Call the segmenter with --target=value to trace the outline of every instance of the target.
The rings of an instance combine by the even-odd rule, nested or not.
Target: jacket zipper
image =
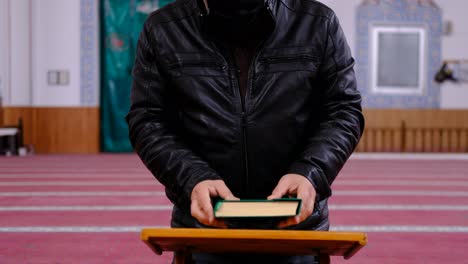
[[[249,180],[249,169],[248,171],[249,164],[248,160],[247,139],[247,120],[246,113],[242,112],[241,116],[241,120],[242,140],[243,157],[244,171],[244,181],[246,193],[250,195]]]
[[[240,116],[241,142],[242,164],[243,172],[242,185],[242,191],[244,196],[249,195],[249,179],[248,162],[247,139],[247,116],[246,101],[247,94],[243,98],[240,90],[240,86],[239,82],[240,78],[240,70],[236,64],[232,50],[225,48],[227,61],[229,66],[231,84],[234,89],[234,93],[235,93],[239,100],[240,108],[239,106]]]
[[[207,67],[221,67],[223,66],[219,63],[215,61],[180,61],[180,62],[169,64],[168,67],[170,69],[175,69],[183,67],[200,67],[198,66]]]
[[[241,138],[241,143],[242,161],[243,171],[242,190],[244,191],[244,195],[249,195],[249,173],[248,166],[249,166],[248,162],[247,139],[247,119],[246,104],[245,99],[246,101],[247,93],[243,98],[240,90],[240,86],[239,82],[240,78],[239,73],[240,75],[240,71],[237,67],[234,74],[236,76],[233,79],[235,86],[235,91],[240,101],[240,106],[241,114],[240,118]],[[231,62],[235,61],[231,52],[229,52]]]
[[[251,195],[250,179],[249,170],[249,155],[247,147],[248,146],[247,133],[247,119],[250,111],[249,106],[249,99],[252,92],[252,89],[255,77],[255,64],[261,51],[260,47],[262,47],[266,40],[259,43],[255,49],[255,53],[249,66],[249,71],[247,77],[247,89],[243,98],[240,90],[239,79],[239,70],[236,71],[236,76],[235,80],[236,84],[236,90],[241,102],[241,128],[243,160],[244,170],[244,184],[243,188],[248,195]],[[233,56],[231,51],[229,59],[234,62]]]
[[[242,96],[239,83],[240,75],[239,77],[240,72],[237,66],[233,75],[235,75],[235,78],[230,78],[234,83],[235,87],[235,92],[240,101],[240,106],[241,114],[240,118],[241,136],[241,151],[243,156],[242,159],[244,173],[243,182],[242,187],[243,185],[244,194],[251,195],[250,191],[251,189],[249,185],[250,181],[249,176],[249,169],[248,152],[247,145],[248,147],[247,132],[247,122],[249,111],[248,107],[249,103],[248,101],[250,96],[255,76],[255,64],[261,51],[259,49],[267,41],[265,40],[258,44],[255,50],[255,53],[249,66],[249,70],[247,80],[247,88],[246,93],[243,98]],[[227,52],[228,64],[232,74],[232,65],[236,65],[234,62],[234,57],[232,51],[228,50]]]
[[[256,62],[260,53],[262,52],[264,44],[267,40],[266,38],[256,46],[254,55],[250,63],[248,72],[247,83],[247,87],[246,91],[245,96],[242,101],[243,102],[242,107],[243,111],[242,114],[242,127],[243,141],[245,172],[245,188],[248,194],[251,195],[251,188],[249,184],[250,182],[249,171],[248,152],[247,148],[248,144],[247,133],[247,119],[250,112],[249,105],[249,101],[253,87],[254,83],[255,75],[256,70],[255,69]],[[241,96],[240,90],[240,86],[238,86],[239,94]]]
[[[263,61],[274,64],[284,63],[294,61],[316,61],[317,59],[316,57],[308,55],[303,55],[299,56],[288,56],[272,58],[264,58]]]

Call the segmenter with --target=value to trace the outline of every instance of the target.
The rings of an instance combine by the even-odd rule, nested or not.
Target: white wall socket
[[[47,79],[48,81],[48,85],[53,86],[65,86],[69,85],[70,81],[70,75],[69,71],[65,70],[50,70],[52,71],[48,71],[48,75]]]

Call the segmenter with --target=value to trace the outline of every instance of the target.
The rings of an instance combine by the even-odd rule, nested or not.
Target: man
[[[167,195],[174,204],[171,226],[177,227],[280,228],[308,230],[329,230],[327,200],[331,195],[331,184],[355,148],[362,134],[364,122],[361,110],[361,96],[357,90],[353,67],[354,62],[337,18],[329,8],[315,1],[287,0],[210,0],[204,1],[180,0],[152,14],[146,22],[140,37],[136,61],[133,72],[132,105],[127,117],[132,144],[147,167],[166,188]],[[213,217],[212,200],[216,198],[228,199],[249,198],[254,199],[277,198],[292,196],[303,199],[301,215],[278,222],[266,221],[223,222]],[[311,258],[272,258],[278,263],[303,263]],[[229,259],[201,258],[202,263],[227,263]]]

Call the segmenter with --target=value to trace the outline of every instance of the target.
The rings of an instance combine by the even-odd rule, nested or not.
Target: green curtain
[[[128,138],[128,130],[126,122],[124,118],[129,109],[131,84],[132,83],[131,72],[133,66],[138,38],[144,22],[149,14],[154,10],[172,1],[164,0],[101,0],[101,40],[102,44],[101,57],[102,62],[101,77],[102,82],[101,87],[101,149],[105,152],[131,152],[132,148]]]

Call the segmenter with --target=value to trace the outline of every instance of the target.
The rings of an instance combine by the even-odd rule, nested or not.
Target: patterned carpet
[[[139,230],[143,227],[164,227],[169,225],[171,206],[165,197],[163,188],[144,167],[136,156],[130,155],[73,155],[33,156],[22,158],[0,158],[0,264],[19,263],[170,263],[171,253],[158,258],[140,240]],[[369,244],[351,260],[347,261],[334,257],[332,263],[368,264],[373,263],[466,263],[468,243],[468,159],[433,156],[417,159],[407,156],[380,159],[359,156],[350,161],[333,186],[334,195],[330,202],[332,230],[343,231],[362,231],[368,233]]]

